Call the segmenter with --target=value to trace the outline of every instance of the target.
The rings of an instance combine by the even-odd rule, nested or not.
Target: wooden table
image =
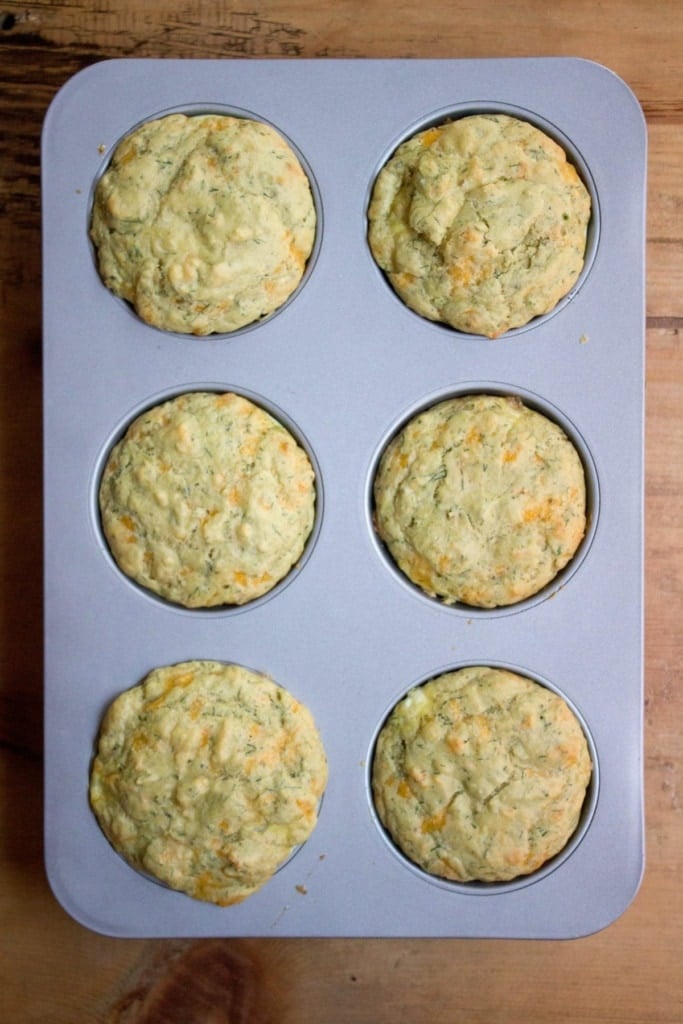
[[[529,0],[524,4],[435,0],[421,4],[342,0],[328,7],[303,0],[267,0],[257,5],[192,0],[156,6],[152,1],[25,3],[0,3],[0,168],[0,465],[1,695],[0,992],[6,1021],[75,1022],[290,1022],[298,1024],[383,1021],[482,1022],[683,1022],[683,884],[679,873],[683,862],[683,647],[680,614],[683,574],[680,498],[683,484],[683,423],[681,338],[683,303],[683,7],[678,0]],[[569,942],[300,940],[116,940],[92,934],[70,919],[53,898],[45,878],[42,857],[41,330],[40,183],[39,138],[43,115],[56,90],[78,69],[107,57],[470,57],[579,55],[608,65],[632,87],[644,107],[650,139],[647,308],[646,755],[647,869],[641,891],[620,920],[594,936]]]

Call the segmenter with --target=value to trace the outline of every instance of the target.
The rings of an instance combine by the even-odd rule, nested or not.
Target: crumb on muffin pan
[[[237,936],[570,938],[595,932],[620,916],[638,891],[643,868],[642,703],[642,572],[645,133],[641,108],[626,84],[600,64],[569,58],[503,60],[111,60],[77,73],[58,93],[46,117],[42,140],[45,502],[45,850],[49,884],[68,913],[92,930],[122,937]]]

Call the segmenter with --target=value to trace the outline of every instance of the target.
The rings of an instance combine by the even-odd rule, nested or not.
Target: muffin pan
[[[622,81],[600,65],[570,58],[492,60],[231,61],[117,60],[94,65],[70,79],[51,104],[43,131],[45,542],[45,857],[52,890],[68,912],[88,928],[118,936],[352,936],[569,938],[594,932],[616,920],[636,894],[643,870],[642,722],[645,125],[638,102]],[[258,893],[235,907],[219,908],[166,889],[132,870],[110,847],[87,804],[88,775],[101,716],[110,700],[158,666],[196,658],[232,661],[268,673],[311,708],[326,747],[330,776],[315,833]],[[267,121],[290,140],[310,176],[319,219],[315,249],[301,287],[278,312],[232,334],[198,338],[150,328],[101,284],[87,233],[93,189],[116,144],[136,123],[173,111],[226,111]],[[491,109],[531,120],[564,145],[592,193],[593,213],[586,265],[573,291],[551,313],[492,341],[424,320],[401,303],[372,260],[366,241],[366,209],[374,178],[389,154],[410,134],[444,119]],[[475,663],[507,667],[554,689],[568,701],[584,726],[595,766],[579,829],[565,850],[539,872],[503,885],[448,883],[417,870],[390,843],[371,804],[370,769],[376,735],[391,707],[412,687],[447,670]],[[99,475],[111,445],[138,411],[184,390],[241,392],[278,417],[307,449],[316,468],[317,518],[305,555],[284,582],[258,601],[235,608],[189,610],[166,603],[122,577],[107,550],[96,510]],[[414,412],[442,398],[473,391],[514,394],[560,423],[581,452],[588,484],[589,530],[578,554],[550,588],[519,605],[490,610],[442,605],[402,579],[372,531],[372,479],[383,445]]]

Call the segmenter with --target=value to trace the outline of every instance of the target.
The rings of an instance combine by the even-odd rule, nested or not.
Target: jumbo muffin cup
[[[415,314],[455,333],[495,339],[516,334],[542,324],[574,298],[588,276],[598,248],[600,232],[600,203],[591,171],[579,149],[556,125],[529,109],[502,103],[456,105],[435,113],[401,133],[377,167],[367,199],[368,245],[373,260],[394,296]],[[487,138],[486,126],[501,124],[500,134]],[[458,138],[442,145],[449,132],[461,130]]]
[[[157,330],[189,337],[230,336],[253,328],[283,310],[305,284],[315,264],[322,236],[322,203],[313,173],[294,143],[275,126],[248,111],[225,106],[197,104],[161,110],[129,128],[110,148],[91,188],[88,228],[94,263],[103,286],[134,315]]]
[[[368,756],[367,794],[370,813],[390,853],[419,878],[446,891],[476,896],[508,893],[542,880],[573,854],[589,829],[599,796],[599,759],[588,727],[577,708],[548,682],[514,666],[494,664],[474,665],[457,664],[443,668],[409,687],[387,711],[374,732]],[[471,727],[467,718],[454,719],[447,728],[437,726],[454,688],[446,688],[440,704],[435,688],[470,671],[474,678],[467,684],[476,702],[478,681],[500,674],[500,683],[513,681],[512,693],[502,692],[500,704],[491,715],[483,702],[471,720],[481,718],[481,725]],[[380,750],[381,738],[393,728],[396,739],[412,725],[413,737],[405,736],[404,774],[397,783],[387,768],[394,763]],[[551,732],[560,723],[552,718],[562,710],[566,715],[553,740],[544,748],[537,738],[544,729],[531,722],[528,739],[523,736],[523,715],[550,714],[546,724]],[[440,771],[447,772],[449,762],[457,763],[460,783],[445,803],[436,795]],[[524,793],[526,771],[536,775],[534,794],[549,801],[534,808],[530,795],[520,811],[518,801]],[[539,832],[541,847],[545,836],[553,833],[554,819],[567,813],[567,820],[544,852],[534,853],[534,832]],[[476,864],[471,873],[496,877],[457,878],[463,868],[453,869],[464,849]],[[585,742],[586,778],[576,775],[579,737]],[[493,783],[485,779],[490,769],[484,752],[501,757]],[[401,820],[396,811],[412,800],[414,816]],[[434,699],[423,711],[420,702],[425,687],[434,691]],[[506,865],[505,854],[520,853],[519,868]],[[451,813],[452,802],[466,801],[468,811]],[[552,769],[543,777],[544,760],[549,757],[557,758]],[[574,772],[576,777],[561,791],[559,779]],[[575,821],[566,808],[572,801],[580,807]],[[544,708],[543,701],[550,695],[562,705]],[[505,800],[506,786],[515,787],[517,798]],[[470,830],[460,838],[461,823],[470,819]],[[444,852],[435,858],[429,849],[438,843]],[[463,734],[457,755],[454,751],[458,729]],[[431,747],[429,737],[436,729],[438,740]],[[524,866],[524,857],[538,861],[532,866]],[[551,786],[552,798],[542,791]],[[469,744],[478,748],[468,756]],[[405,711],[411,699],[415,709]]]
[[[127,415],[124,423],[116,424],[94,467],[91,489],[92,522],[103,555],[125,582],[142,595],[191,613],[237,611],[269,599],[294,580],[309,558],[321,528],[323,512],[323,484],[319,465],[310,445],[295,423],[265,397],[223,385],[200,383],[157,395]],[[147,565],[159,559],[162,568],[155,572]],[[188,436],[184,445],[180,435],[183,430]]]
[[[313,718],[305,706],[269,676],[223,662],[194,660],[153,669],[142,681],[119,694],[109,706],[102,720],[90,773],[89,800],[99,824],[112,846],[133,868],[188,896],[224,907],[249,898],[292,858],[314,829],[327,780],[326,755]]]
[[[50,886],[65,910],[87,928],[119,937],[426,937],[571,938],[604,928],[620,916],[638,891],[644,863],[642,786],[644,250],[646,139],[641,109],[623,81],[595,63],[564,58],[468,61],[115,60],[93,65],[67,82],[50,107],[42,134],[45,505],[45,855]],[[218,907],[157,884],[126,863],[110,845],[88,803],[88,775],[102,716],[115,697],[159,667],[199,660],[244,665],[270,676],[312,712],[326,753],[329,772],[323,811],[311,836],[262,888],[235,906]],[[239,113],[271,125],[294,146],[311,181],[318,218],[314,249],[302,284],[279,311],[229,335],[194,336],[149,326],[105,287],[99,275],[89,234],[92,195],[117,143],[137,126],[174,111]],[[417,315],[393,294],[367,247],[368,203],[378,171],[404,138],[445,119],[488,111],[518,112],[565,146],[592,195],[589,260],[573,291],[549,314],[493,340],[453,330]],[[559,693],[578,714],[596,767],[576,833],[548,868],[533,872],[524,883],[438,883],[408,863],[380,829],[369,794],[369,770],[377,730],[403,692],[443,670],[468,665],[506,666]],[[265,596],[235,608],[185,608],[147,592],[120,572],[107,547],[96,498],[108,454],[136,416],[171,397],[198,390],[236,393],[260,405],[288,428],[315,466],[316,518],[305,552],[291,573]],[[397,572],[373,529],[372,482],[385,444],[412,415],[442,399],[476,392],[512,396],[559,424],[579,452],[586,480],[588,521],[585,538],[563,573],[536,596],[497,610],[446,604],[422,593]]]
[[[600,487],[597,469],[589,447],[577,426],[543,397],[512,384],[507,385],[499,381],[473,381],[424,397],[405,412],[397,423],[392,424],[379,444],[368,475],[366,505],[368,531],[383,562],[399,582],[417,596],[467,616],[494,616],[519,612],[553,596],[566,585],[588,554],[599,525]],[[396,527],[388,538],[386,529],[378,528],[377,489],[380,471],[390,446],[425,415],[431,415],[455,402],[480,399],[512,404],[540,417],[547,430],[558,429],[556,444],[568,444],[577,466],[571,465],[575,475],[580,463],[582,492],[575,501],[567,501],[567,508],[584,520],[580,536],[576,536],[571,553],[560,567],[554,570],[546,563],[536,585],[529,581],[523,596],[485,602],[445,597],[443,593],[433,592],[434,581],[439,575],[435,568],[434,550],[444,558],[462,550],[462,575],[481,573],[481,567],[463,544],[463,538],[444,514],[436,515],[438,507],[435,503],[434,532],[439,539],[431,548],[432,561],[427,563],[422,545],[411,546],[411,538]],[[497,554],[493,551],[504,542],[507,529],[511,538],[523,527],[523,516],[516,524],[512,518],[506,529],[487,542],[485,517],[488,501],[483,498],[473,503],[483,518],[472,525],[470,532],[477,535],[478,546],[493,567],[498,557],[501,579],[511,578],[523,549],[521,540],[512,540],[509,546]],[[422,513],[431,501],[432,481],[428,476],[421,480],[419,468],[403,480],[398,480],[389,494],[395,504],[410,499]],[[421,432],[422,458],[433,448],[435,456],[451,455],[451,437],[445,440],[442,425],[431,434],[426,428]],[[487,449],[480,457],[475,452],[450,468],[468,470],[475,465],[475,478],[486,480],[487,461],[498,454]],[[499,488],[514,488],[524,495],[524,503],[539,502],[533,479],[505,479],[504,466]],[[560,476],[543,493],[547,503],[565,501],[565,486]],[[439,475],[446,476],[446,468],[442,464]],[[414,455],[407,451],[402,460]],[[385,505],[391,508],[392,502],[385,499]],[[490,586],[499,587],[495,579]],[[533,577],[533,562],[529,568]]]

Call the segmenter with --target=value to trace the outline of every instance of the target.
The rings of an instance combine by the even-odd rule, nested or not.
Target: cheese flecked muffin
[[[474,393],[445,400],[417,415],[393,438],[381,456],[374,482],[375,528],[398,567],[427,594],[450,604],[458,602],[475,607],[490,608],[514,604],[541,591],[572,558],[585,534],[587,520],[585,473],[578,451],[560,426],[514,397]]]
[[[454,881],[506,882],[535,871],[564,848],[577,827],[592,772],[592,763],[586,739],[577,717],[559,695],[525,677],[503,669],[475,666],[446,673],[412,691],[395,707],[378,735],[372,769],[372,792],[378,816],[395,843],[407,857],[429,874]]]
[[[368,241],[375,260],[403,301],[423,317],[449,325],[458,330],[494,338],[553,309],[575,284],[583,267],[591,209],[590,195],[562,147],[532,124],[507,115],[494,113],[468,116],[418,133],[398,147],[376,179],[368,211]]]
[[[224,906],[239,903],[264,885],[291,853],[310,836],[317,822],[318,809],[327,781],[327,763],[323,744],[310,711],[269,677],[240,666],[211,661],[192,661],[154,669],[141,683],[119,695],[108,707],[101,724],[96,754],[91,767],[89,792],[91,807],[107,839],[131,866],[194,898]]]
[[[191,608],[244,604],[268,592],[287,575],[303,553],[315,519],[315,476],[309,457],[287,429],[264,409],[242,396],[231,393],[188,392],[156,406],[138,416],[109,454],[100,482],[99,499],[102,528],[113,557],[122,571],[142,586],[175,603]]]
[[[131,303],[143,321],[165,330],[203,335],[234,330],[257,320],[281,306],[299,284],[314,243],[316,216],[309,180],[291,146],[273,127],[252,119],[213,114],[195,115],[173,114],[144,123],[118,144],[109,166],[96,186],[90,229],[102,280],[112,292]]]

